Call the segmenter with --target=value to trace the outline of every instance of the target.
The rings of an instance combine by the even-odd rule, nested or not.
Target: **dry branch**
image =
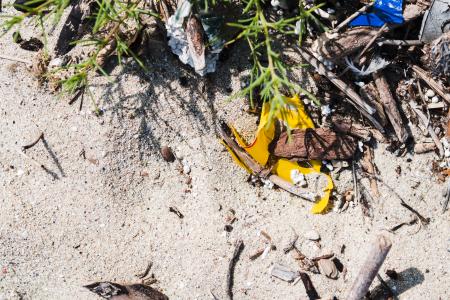
[[[379,234],[376,238],[370,250],[368,255],[359,272],[355,280],[349,293],[345,299],[350,300],[358,300],[363,299],[367,292],[373,280],[377,274],[386,257],[388,253],[391,248],[392,244],[389,238],[383,234]]]
[[[386,79],[379,71],[373,74],[374,80],[379,92],[380,98],[385,110],[387,116],[393,127],[399,141],[403,143],[407,140],[408,136],[406,129],[403,124],[397,105],[393,96],[390,90],[389,85]]]
[[[361,98],[350,86],[340,79],[338,77],[335,73],[332,72],[321,62],[308,50],[305,48],[300,48],[299,52],[304,59],[310,64],[321,74],[325,76],[338,88],[348,96],[351,104],[377,128],[380,132],[384,133],[384,129],[379,123],[379,122],[371,115],[375,113],[375,109]]]
[[[438,94],[448,103],[450,103],[450,95],[446,93],[445,92],[438,83],[421,68],[413,64],[412,69],[416,75],[420,78],[428,85]]]

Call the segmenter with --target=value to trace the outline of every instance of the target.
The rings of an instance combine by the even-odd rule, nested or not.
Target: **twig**
[[[149,273],[151,269],[153,263],[151,262],[149,262],[145,270],[144,271],[144,272],[136,274],[136,278],[137,277],[140,279],[144,279]]]
[[[359,189],[358,186],[358,182],[357,178],[356,169],[355,167],[356,163],[354,159],[352,162],[352,173],[354,189],[355,197],[355,202],[358,203],[359,203],[360,199]]]
[[[369,147],[366,147],[362,160],[360,162],[363,169],[367,172],[371,174],[375,174],[375,168],[372,161],[373,161],[373,149]],[[372,191],[374,197],[379,197],[380,195],[378,188],[377,182],[374,178],[370,178],[370,185],[371,193]]]
[[[367,4],[351,15],[346,19],[334,28],[330,33],[335,33],[337,32],[349,23],[355,18],[361,14],[361,13],[366,12],[369,8],[373,6],[374,2],[370,2],[372,3]]]
[[[442,158],[444,155],[444,149],[442,144],[440,140],[434,131],[434,130],[424,113],[417,107],[415,103],[411,101],[409,104],[411,108],[416,114],[426,128],[430,136],[438,149],[439,153],[439,156]]]
[[[419,77],[427,84],[438,94],[448,103],[450,103],[450,95],[444,92],[444,91],[440,86],[431,76],[427,75],[425,71],[419,67],[413,64],[412,69],[417,76]]]
[[[360,171],[363,173],[367,176],[372,177],[374,178],[385,186],[400,200],[400,204],[404,207],[409,210],[417,216],[421,222],[425,225],[429,224],[430,220],[429,218],[426,218],[404,201],[402,197],[390,186],[382,180],[379,176],[370,174],[366,172]]]
[[[395,295],[393,291],[389,286],[383,279],[379,274],[376,274],[377,278],[388,293],[386,296],[388,297],[387,299],[394,297]]]
[[[31,148],[37,144],[42,138],[43,140],[44,134],[44,132],[41,132],[40,134],[34,141],[29,144],[22,146],[22,151],[24,151]]]
[[[317,292],[308,274],[307,274],[303,272],[299,272],[299,275],[305,288],[309,300],[313,300],[320,299],[320,297]]]
[[[234,152],[239,159],[251,170],[253,174],[261,178],[266,178],[270,172],[270,168],[268,169],[264,168],[257,162],[243,149],[238,145],[236,141],[232,138],[228,132],[229,127],[223,123],[218,125],[218,130],[221,137],[224,141]],[[312,202],[316,202],[316,197],[312,194],[303,190],[287,181],[276,175],[272,174],[268,178],[273,184],[287,191],[304,199]]]
[[[340,79],[338,77],[335,73],[331,72],[328,68],[313,55],[312,55],[310,51],[305,48],[299,48],[299,52],[304,59],[311,65],[321,74],[325,76],[338,88],[347,95],[349,99],[351,104],[377,128],[380,132],[385,133],[384,129],[379,123],[379,122],[371,115],[375,113],[375,109],[363,100],[350,86]]]
[[[384,45],[401,46],[420,46],[424,44],[422,41],[418,40],[397,40],[387,39],[383,39],[376,43],[380,46]]]
[[[235,246],[234,252],[232,257],[229,263],[227,275],[227,294],[229,299],[232,300],[233,298],[233,290],[232,292],[234,281],[233,282],[234,276],[234,272],[235,266],[244,247],[243,241],[242,240],[238,240]]]
[[[417,216],[415,215],[412,219],[406,222],[403,222],[394,226],[390,229],[389,230],[390,232],[394,232],[396,231],[405,225],[411,225],[416,224],[419,220]]]
[[[184,217],[184,215],[180,212],[178,208],[171,206],[170,208],[169,206],[169,211],[174,213],[181,219],[185,218]]]
[[[376,238],[370,250],[368,255],[359,272],[355,280],[349,293],[345,299],[350,300],[359,300],[363,298],[366,294],[373,280],[378,272],[386,257],[388,253],[391,248],[392,244],[389,238],[383,234],[379,234]]]
[[[403,124],[397,105],[390,90],[389,85],[386,79],[379,70],[379,72],[374,72],[373,76],[377,88],[379,93],[380,99],[384,107],[387,116],[393,127],[397,137],[399,141],[403,143],[407,140],[408,136],[406,129]]]
[[[30,65],[32,65],[32,62],[24,59],[14,57],[6,55],[0,54],[0,58],[3,59],[19,62]]]
[[[387,23],[385,23],[377,32],[368,43],[360,52],[356,57],[355,56],[354,62],[359,62],[361,58],[365,53],[373,44],[377,38],[378,38],[384,33],[389,30],[388,27]]]

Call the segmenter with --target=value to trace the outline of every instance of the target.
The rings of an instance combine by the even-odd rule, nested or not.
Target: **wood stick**
[[[231,148],[241,161],[251,170],[253,174],[262,178],[266,178],[270,174],[270,169],[265,169],[248,154],[245,150],[241,148],[233,138],[226,132],[225,128],[226,124],[219,124],[218,129],[219,133],[226,144]],[[268,179],[275,185],[286,191],[291,193],[304,199],[313,202],[317,201],[316,196],[309,192],[306,192],[298,187],[289,182],[274,174],[270,175]]]
[[[444,149],[442,144],[440,140],[436,134],[428,119],[423,112],[419,109],[415,103],[411,101],[409,104],[412,109],[416,114],[426,128],[430,136],[438,149],[439,153],[439,157],[440,155],[441,159],[444,155]]]
[[[317,292],[308,274],[307,274],[303,272],[299,272],[299,275],[305,288],[307,295],[309,300],[313,300],[320,299],[320,297]]]
[[[43,140],[44,134],[44,132],[41,132],[37,138],[32,142],[26,145],[22,146],[22,151],[24,151],[31,148],[37,144],[42,138]]]
[[[379,122],[371,115],[375,113],[375,109],[361,98],[350,86],[340,79],[338,78],[336,74],[332,72],[315,57],[310,51],[305,48],[299,48],[299,52],[303,58],[317,70],[321,74],[327,77],[332,83],[349,97],[351,104],[377,128],[380,132],[384,133],[384,129],[379,123]]]
[[[341,116],[335,115],[333,115],[331,119],[331,127],[337,132],[348,134],[361,139],[366,142],[370,141],[372,134],[368,129],[364,128],[361,124],[357,124],[357,123],[350,119],[346,119]]]
[[[373,6],[374,2],[372,2],[367,4],[351,15],[337,26],[331,31],[331,33],[335,33],[337,32],[345,26],[362,13],[367,11],[369,8]]]
[[[388,27],[387,23],[385,23],[377,32],[367,44],[360,52],[355,58],[353,61],[355,62],[359,62],[361,58],[370,47],[372,46],[376,39],[380,37],[381,35],[389,30]]]
[[[391,248],[392,244],[389,238],[384,234],[379,234],[374,241],[367,257],[361,268],[351,288],[349,293],[345,299],[350,300],[358,300],[363,299],[367,292],[373,280],[377,274],[387,255]]]
[[[364,147],[367,149],[365,149],[363,157],[361,161],[361,165],[362,167],[367,173],[375,175],[375,168],[372,161],[373,161],[373,149],[370,147]],[[371,193],[372,191],[374,197],[379,197],[380,195],[377,182],[375,178],[370,178],[369,177]]]
[[[32,65],[32,62],[28,60],[23,59],[10,56],[6,55],[0,54],[0,58],[3,59],[19,62],[30,65]]]
[[[234,252],[232,257],[229,263],[227,275],[227,294],[229,299],[232,300],[233,298],[233,290],[232,292],[234,281],[233,282],[234,276],[234,272],[235,266],[244,247],[243,241],[242,240],[238,240],[235,246]]]
[[[403,143],[407,140],[408,134],[402,120],[394,98],[389,88],[389,85],[385,77],[379,72],[372,74],[379,92],[380,98],[385,110],[387,116],[393,127],[399,141]]]
[[[413,64],[412,69],[416,75],[420,78],[438,94],[448,103],[450,103],[450,95],[446,93],[445,92],[435,80],[430,76],[421,68]]]
[[[371,81],[370,83],[366,84],[362,87],[360,88],[359,92],[362,98],[368,102],[369,103],[373,105],[376,110],[380,120],[382,126],[386,126],[387,122],[387,118],[382,104],[379,100],[379,94],[375,86]]]
[[[396,40],[388,39],[384,39],[379,41],[376,43],[380,46],[384,45],[403,46],[420,46],[424,44],[422,41],[418,40]]]
[[[414,153],[419,154],[430,152],[435,150],[436,148],[436,144],[434,143],[419,143],[414,145]]]

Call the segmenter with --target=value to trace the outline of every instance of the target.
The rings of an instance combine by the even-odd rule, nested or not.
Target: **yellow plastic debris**
[[[270,155],[269,150],[269,145],[273,140],[275,133],[275,126],[274,122],[269,122],[270,103],[265,103],[262,109],[260,121],[255,140],[249,145],[246,144],[237,131],[233,128],[232,129],[238,143],[260,164],[264,166],[266,165]],[[299,129],[314,128],[313,122],[305,111],[303,104],[297,96],[291,98],[287,98],[287,104],[282,113],[278,113],[275,118],[286,123],[292,129]],[[277,175],[287,181],[292,182],[291,175],[291,171],[296,169],[303,174],[320,173],[321,162],[313,160],[309,162],[312,167],[301,167],[298,163],[290,161],[286,159],[279,159],[272,169],[272,173]],[[327,174],[323,174],[327,179],[327,185],[324,189],[324,195],[312,208],[312,213],[323,213],[328,206],[330,194],[333,188],[333,183],[331,177]],[[236,155],[227,145],[226,147],[235,161],[250,173],[251,171]]]

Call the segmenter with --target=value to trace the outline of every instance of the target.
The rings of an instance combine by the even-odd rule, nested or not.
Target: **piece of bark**
[[[271,169],[262,167],[259,163],[252,158],[245,150],[241,148],[235,140],[230,135],[228,126],[223,123],[218,125],[218,130],[221,137],[227,146],[230,147],[239,160],[241,160],[250,170],[253,174],[262,178],[268,178],[273,184],[289,192],[306,200],[313,202],[317,200],[315,195],[311,194],[310,192],[306,192],[302,189],[274,174],[269,176]]]
[[[273,154],[279,157],[290,158],[294,158],[304,160],[343,160],[352,158],[356,150],[357,144],[352,136],[339,134],[328,128],[321,128],[315,129],[309,128],[304,130],[296,129],[291,131],[290,138],[287,132],[283,132],[273,145]]]
[[[378,115],[382,126],[386,126],[388,121],[382,104],[379,100],[379,95],[377,90],[375,86],[371,81],[370,83],[366,84],[362,87],[361,87],[359,91],[362,98],[373,106],[377,112]]]
[[[361,165],[364,171],[370,174],[375,175],[375,169],[373,163],[373,158],[374,154],[373,153],[373,149],[369,147],[366,147],[363,157],[361,161]],[[372,194],[373,197],[379,197],[380,195],[377,182],[375,178],[371,177],[369,179],[370,183],[370,187]]]
[[[348,134],[361,139],[366,142],[370,140],[372,136],[372,135],[371,131],[365,128],[361,125],[354,122],[350,119],[346,119],[341,116],[335,115],[333,115],[331,119],[331,123],[332,129],[336,131],[337,132],[344,134]]]
[[[349,293],[345,299],[350,300],[358,300],[363,299],[367,292],[373,280],[377,274],[386,257],[388,253],[391,248],[392,244],[389,238],[384,234],[379,234],[372,245],[368,255],[365,261],[361,267],[359,272],[351,288]]]
[[[419,143],[414,145],[414,151],[416,154],[420,154],[430,152],[435,150],[436,149],[436,145],[433,143]]]
[[[227,293],[228,299],[232,300],[233,298],[233,294],[234,276],[234,272],[236,264],[244,248],[244,244],[242,240],[238,240],[236,243],[232,258],[231,259],[229,263],[227,274]]]
[[[403,143],[407,140],[408,134],[401,118],[401,116],[394,98],[390,90],[389,85],[385,77],[379,71],[373,74],[374,80],[380,96],[380,99],[384,107],[387,116],[394,129],[394,130],[399,141]]]
[[[377,128],[380,132],[384,133],[384,128],[379,123],[379,122],[371,115],[375,113],[375,109],[361,98],[350,86],[340,79],[338,77],[335,73],[332,72],[321,62],[306,48],[298,48],[300,54],[303,58],[317,70],[319,74],[325,76],[338,88],[347,95],[350,103]]]

